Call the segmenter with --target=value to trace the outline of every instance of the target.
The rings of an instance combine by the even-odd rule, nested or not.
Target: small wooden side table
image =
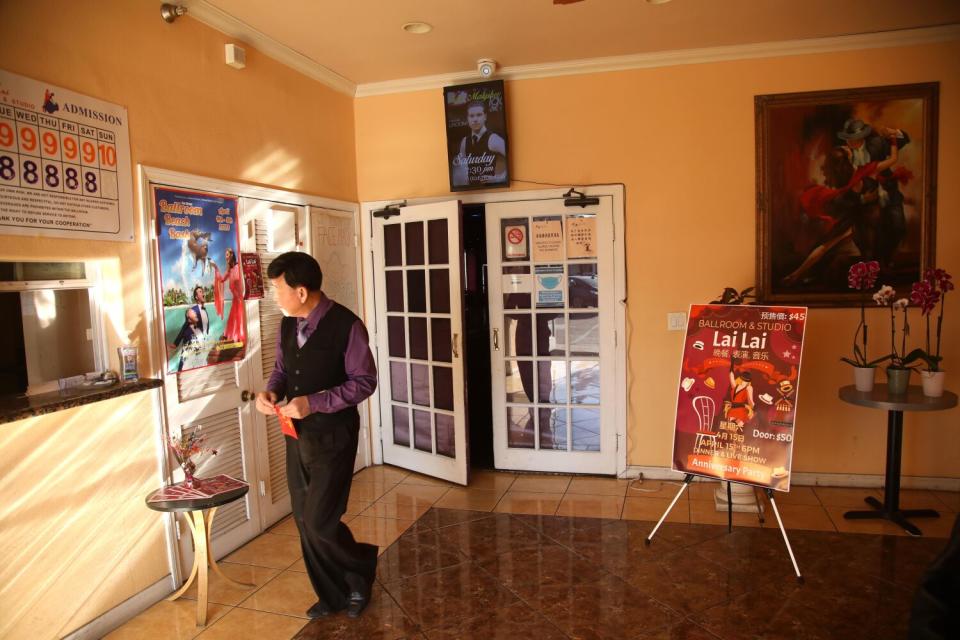
[[[839,399],[851,404],[888,411],[888,424],[884,503],[872,497],[866,497],[865,501],[873,509],[862,511],[849,511],[844,514],[844,519],[886,519],[899,525],[911,535],[921,536],[923,532],[906,518],[920,518],[939,517],[939,513],[932,509],[916,509],[900,510],[899,503],[903,425],[903,411],[937,411],[950,409],[957,405],[957,395],[946,390],[940,398],[925,397],[920,386],[909,386],[907,393],[898,395],[890,394],[886,385],[876,385],[871,392],[859,392],[852,384],[839,389]]]
[[[221,571],[210,551],[210,537],[213,519],[217,508],[239,499],[249,492],[249,484],[239,488],[207,498],[196,498],[172,500],[149,501],[161,488],[146,497],[146,505],[154,511],[183,513],[191,531],[194,543],[194,558],[190,576],[182,587],[169,596],[167,600],[172,601],[182,596],[189,588],[196,578],[198,581],[197,626],[205,626],[207,618],[208,600],[208,565],[221,579],[238,588],[245,589],[254,589],[255,585],[242,583],[232,580]]]

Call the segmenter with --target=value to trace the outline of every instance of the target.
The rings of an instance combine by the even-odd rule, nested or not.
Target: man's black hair
[[[293,251],[281,254],[272,261],[268,268],[267,274],[269,279],[276,279],[282,275],[287,285],[293,288],[302,286],[311,291],[319,291],[322,286],[323,275],[320,266],[312,256],[302,252]]]
[[[192,294],[194,303],[198,303],[197,296],[197,292],[198,290],[205,293],[203,287],[199,284],[194,287]]]

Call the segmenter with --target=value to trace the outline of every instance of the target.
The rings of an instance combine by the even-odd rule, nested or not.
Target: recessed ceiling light
[[[424,34],[430,32],[434,28],[430,24],[423,22],[409,22],[402,25],[402,28],[405,32],[415,34]]]
[[[670,2],[670,0],[645,0],[648,2],[647,3],[656,5],[660,4],[664,4],[668,2]]]

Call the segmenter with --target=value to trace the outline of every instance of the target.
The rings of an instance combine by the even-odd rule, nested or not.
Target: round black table
[[[217,508],[241,498],[249,492],[249,484],[208,498],[198,498],[150,501],[163,488],[155,491],[145,498],[146,504],[150,509],[163,512],[183,513],[193,536],[195,550],[192,569],[189,577],[182,587],[169,596],[167,600],[172,601],[182,596],[189,588],[196,578],[198,581],[198,597],[197,622],[198,626],[205,626],[207,617],[208,599],[208,565],[218,576],[229,584],[242,589],[253,589],[255,585],[237,582],[224,575],[210,552],[210,536],[213,518]]]
[[[899,504],[903,418],[903,411],[938,411],[952,408],[957,405],[957,395],[946,390],[940,398],[925,397],[920,386],[910,386],[905,394],[890,394],[886,384],[875,386],[871,392],[859,392],[852,384],[839,389],[839,399],[851,404],[888,411],[888,424],[884,503],[871,496],[865,498],[865,502],[871,506],[871,510],[845,512],[844,518],[853,520],[862,519],[886,519],[899,525],[911,535],[921,536],[923,532],[906,518],[939,517],[939,513],[932,509],[900,509]]]

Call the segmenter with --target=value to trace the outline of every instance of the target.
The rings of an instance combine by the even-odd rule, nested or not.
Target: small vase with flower
[[[920,357],[928,367],[920,372],[924,395],[931,397],[942,397],[946,373],[939,367],[942,360],[941,351],[941,337],[946,293],[954,288],[951,275],[942,269],[936,268],[926,270],[922,280],[913,284],[911,292],[911,302],[919,307],[926,320],[926,349],[920,352]],[[930,323],[932,312],[939,302],[940,307],[936,325],[936,344],[935,351],[932,349]]]
[[[168,446],[184,473],[184,486],[193,489],[199,480],[195,476],[197,467],[193,457],[206,453],[217,455],[217,449],[205,446],[206,438],[201,432],[202,427],[198,424],[194,429],[182,432],[180,436],[169,436],[167,440]]]

